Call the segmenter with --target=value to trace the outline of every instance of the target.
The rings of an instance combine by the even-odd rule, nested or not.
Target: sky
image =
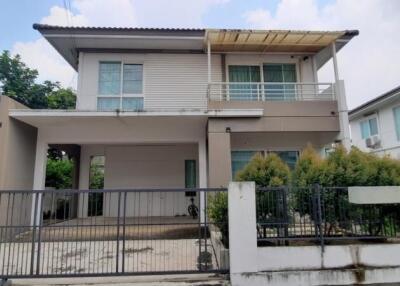
[[[32,27],[32,23],[40,23],[60,25],[125,27],[216,28],[321,30],[335,30],[358,29],[360,34],[344,47],[338,54],[339,77],[345,81],[347,99],[349,108],[353,108],[395,87],[400,85],[400,0],[39,0],[1,0],[0,17],[0,50],[9,50],[13,54],[19,54],[24,62],[30,67],[39,70],[39,81],[48,80],[59,81],[63,86],[76,88],[77,75],[58,53]],[[333,71],[332,64],[328,63],[319,72],[319,81],[333,81]]]

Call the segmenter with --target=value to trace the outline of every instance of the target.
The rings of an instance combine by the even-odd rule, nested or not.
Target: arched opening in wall
[[[105,156],[92,156],[90,162],[89,189],[94,190],[100,190],[104,189],[104,180]],[[103,216],[103,206],[104,196],[102,192],[89,192],[88,207],[88,216]]]

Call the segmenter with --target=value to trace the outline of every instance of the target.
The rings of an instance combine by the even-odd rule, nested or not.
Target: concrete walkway
[[[202,285],[226,286],[231,285],[225,275],[205,274],[188,274],[186,275],[165,275],[143,276],[110,277],[82,278],[36,279],[16,279],[11,281],[11,285],[26,286],[65,286],[69,285],[74,286],[84,286],[93,285],[104,286],[108,285],[119,286],[174,286],[172,285],[181,286],[204,286]]]

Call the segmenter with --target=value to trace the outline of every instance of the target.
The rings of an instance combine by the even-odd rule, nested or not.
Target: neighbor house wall
[[[8,116],[9,109],[26,109],[27,107],[6,96],[0,96],[0,187],[0,191],[13,190],[31,190],[33,186],[33,179],[37,130],[30,126],[17,120],[13,119]],[[31,203],[31,196],[16,195],[11,197],[8,193],[2,193],[0,200],[0,224],[4,224],[7,217],[9,218],[8,223],[18,223],[22,224],[28,222],[29,218]],[[5,215],[8,210],[9,216]],[[28,221],[21,221],[26,218]]]
[[[352,144],[364,151],[377,153],[381,155],[388,154],[393,158],[400,159],[400,142],[397,138],[396,130],[395,125],[393,108],[400,106],[400,99],[397,100],[379,108],[374,111],[370,112],[366,112],[365,116],[362,115],[351,120],[350,123],[352,140]],[[378,130],[381,142],[381,147],[376,149],[371,149],[366,147],[365,140],[361,136],[361,132],[360,123],[366,119],[376,116],[378,119]]]
[[[207,58],[206,54],[159,54],[153,53],[143,54],[133,53],[129,54],[117,53],[81,53],[79,67],[77,109],[82,110],[95,110],[97,106],[99,63],[102,61],[120,61],[126,63],[139,64],[143,64],[143,81],[144,107],[146,110],[153,109],[207,109]],[[212,80],[216,82],[222,82],[221,55],[212,55]]]
[[[27,107],[5,96],[0,96],[0,120],[1,124],[0,131],[0,190],[25,189],[32,189],[33,179],[33,171],[35,156],[36,140],[37,132],[36,128],[30,126],[17,120],[13,119],[8,116],[9,109],[26,109]]]

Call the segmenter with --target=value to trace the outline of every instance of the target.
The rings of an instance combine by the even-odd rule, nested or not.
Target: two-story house
[[[352,144],[364,151],[375,153],[381,155],[389,155],[393,158],[400,159],[400,87],[397,87],[355,108],[349,112],[352,140]]]
[[[79,152],[79,170],[77,188],[88,189],[90,160],[94,156],[105,155],[105,189],[218,187],[225,186],[256,152],[264,154],[275,152],[290,165],[294,164],[301,149],[309,143],[322,150],[334,142],[343,142],[347,147],[350,143],[345,91],[343,82],[339,80],[336,53],[357,35],[358,31],[231,30],[221,29],[173,29],[64,27],[35,24],[34,26],[78,73],[77,104],[75,110],[10,110],[10,116],[38,129],[33,189],[44,189],[47,146],[71,146]],[[317,72],[329,59],[333,59],[335,82],[319,82]],[[178,197],[160,196],[160,200],[180,200],[183,208],[171,210],[169,215],[185,213],[191,193],[187,192]],[[105,207],[104,216],[115,216],[115,208]],[[87,207],[82,205],[80,216],[87,216]]]

